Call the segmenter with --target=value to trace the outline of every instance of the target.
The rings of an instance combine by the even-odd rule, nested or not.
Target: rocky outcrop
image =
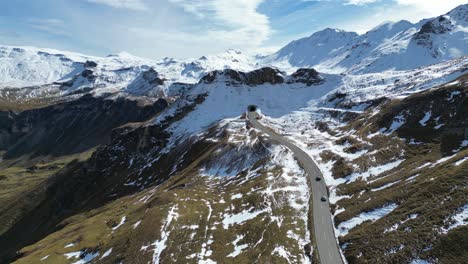
[[[287,81],[289,82],[287,83],[303,83],[307,85],[307,86],[323,84],[324,80],[315,69],[309,68],[301,68],[291,75],[291,79]]]
[[[89,60],[85,62],[84,67],[87,68],[93,68],[97,67],[97,63],[93,61],[89,61]]]
[[[251,86],[260,85],[267,83],[273,84],[277,84],[284,83],[285,80],[282,72],[277,69],[272,68],[268,67],[265,67],[260,69],[245,73],[244,72],[228,69],[221,71],[215,71],[208,74],[203,77],[200,82],[205,83],[212,83],[216,81],[223,81],[229,85],[238,85],[243,84]]]
[[[322,84],[324,80],[316,70],[311,68],[303,68],[299,69],[290,76],[286,76],[286,74],[277,69],[267,67],[266,67],[246,73],[230,69],[228,69],[221,71],[215,71],[208,74],[201,79],[200,83],[212,83],[218,81],[222,81],[229,85],[247,85],[252,86],[261,85],[267,83],[275,85],[276,84],[286,83],[288,84],[301,83],[309,86]]]
[[[429,21],[424,24],[421,28],[418,33],[413,36],[413,40],[419,45],[432,49],[434,45],[433,42],[433,35],[439,35],[447,33],[453,30],[455,26],[455,22],[451,18],[447,16],[441,16],[437,18]],[[437,52],[434,52],[433,54],[434,58],[438,56]]]
[[[142,73],[141,75],[144,80],[148,81],[148,83],[158,85],[163,85],[165,80],[159,76],[158,72],[157,72],[152,68],[150,68],[150,69]]]
[[[149,69],[140,73],[124,90],[125,92],[133,95],[144,96],[160,97],[164,96],[163,88],[162,90],[161,86],[165,83],[165,79],[160,76],[158,72],[156,72],[153,68],[149,68]]]

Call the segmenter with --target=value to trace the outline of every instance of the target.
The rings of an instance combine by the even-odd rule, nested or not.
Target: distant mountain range
[[[180,60],[169,58],[158,61],[139,58],[126,53],[101,57],[93,57],[75,53],[29,47],[18,47],[0,46],[0,88],[29,88],[22,91],[10,91],[9,95],[13,94],[24,97],[32,97],[56,94],[67,95],[82,90],[91,91],[96,94],[107,93],[120,93],[139,96],[143,95],[160,96],[174,83],[196,83],[206,74],[215,70],[231,69],[243,71],[250,71],[261,67],[272,66],[290,73],[301,67],[311,67],[321,72],[354,74],[373,73],[389,70],[407,70],[457,58],[468,54],[468,48],[466,36],[468,29],[467,15],[468,5],[462,5],[442,16],[423,20],[415,24],[405,21],[383,24],[362,35],[330,28],[314,33],[309,37],[293,41],[272,55],[264,56],[250,56],[235,50],[229,50],[221,54],[192,59]]]
[[[362,35],[335,29],[327,29],[314,33],[309,37],[294,41],[287,45],[269,58],[273,61],[284,60],[297,67],[314,67],[321,71],[344,72],[353,74],[379,72],[387,70],[405,70],[414,68],[460,57],[468,53],[468,48],[466,36],[468,29],[467,15],[468,11],[468,5],[462,5],[444,15],[434,18],[423,20],[415,24],[403,20],[395,23],[384,23]]]

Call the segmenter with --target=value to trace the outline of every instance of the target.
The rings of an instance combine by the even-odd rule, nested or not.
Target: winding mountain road
[[[250,122],[252,126],[266,134],[274,141],[290,149],[309,176],[312,190],[311,191],[315,239],[319,257],[321,264],[343,264],[339,248],[335,237],[330,208],[329,201],[321,201],[322,196],[328,197],[327,188],[322,174],[318,167],[308,154],[285,138],[275,132],[271,129],[264,126],[257,120],[258,114],[257,112],[247,112],[247,118]],[[322,180],[316,181],[317,176]]]

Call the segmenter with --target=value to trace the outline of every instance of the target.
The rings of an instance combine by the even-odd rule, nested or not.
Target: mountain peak
[[[465,25],[468,23],[468,4],[464,4],[457,7],[446,14],[448,16],[457,21],[457,22],[462,24]]]
[[[414,26],[414,24],[409,21],[405,20],[401,20],[396,22],[392,21],[387,21],[380,24],[369,31],[367,33],[371,32],[382,31],[398,31],[404,30],[410,27]]]

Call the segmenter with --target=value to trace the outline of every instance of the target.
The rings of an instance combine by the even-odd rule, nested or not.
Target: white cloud
[[[447,12],[456,7],[463,4],[465,4],[468,2],[465,0],[394,0],[397,4],[403,7],[417,9],[418,13],[422,16],[437,16]],[[424,17],[419,17],[422,18]]]
[[[377,2],[380,0],[346,0],[345,3],[345,4],[350,5],[364,5]]]
[[[60,35],[65,36],[69,35],[69,33],[66,28],[63,20],[51,18],[47,19],[42,19],[32,18],[28,20],[29,24],[32,28],[47,32],[56,35]]]
[[[87,0],[87,1],[92,3],[101,4],[116,8],[128,9],[141,11],[148,10],[148,8],[146,4],[141,0]]]
[[[257,8],[264,0],[239,0],[235,1],[231,0],[171,0],[169,1],[181,7],[187,12],[193,14],[199,18],[203,18],[205,22],[210,25],[204,37],[213,38],[220,41],[229,42],[236,46],[240,45],[244,46],[256,47],[265,41],[272,34],[268,17],[257,12]]]

